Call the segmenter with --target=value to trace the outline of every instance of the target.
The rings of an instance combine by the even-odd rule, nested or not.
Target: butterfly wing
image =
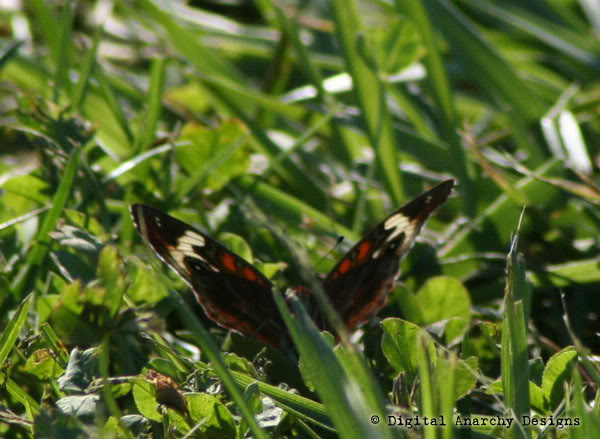
[[[246,336],[256,338],[277,348],[287,331],[272,296],[272,283],[252,265],[211,238],[187,224],[151,207],[140,204],[133,204],[130,209],[136,229],[147,243],[161,259],[190,285],[197,299],[208,317],[222,327],[233,330]]]
[[[447,180],[419,196],[391,214],[373,229],[342,258],[324,280],[323,287],[334,307],[341,316],[346,326],[350,330],[367,321],[381,308],[386,304],[388,295],[394,287],[401,259],[409,251],[426,220],[433,210],[446,201],[454,185],[454,180]]]

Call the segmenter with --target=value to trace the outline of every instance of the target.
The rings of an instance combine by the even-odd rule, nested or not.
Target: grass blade
[[[420,386],[421,404],[420,411],[425,416],[432,419],[439,415],[439,411],[436,407],[435,401],[438,400],[434,394],[433,380],[431,373],[432,360],[428,354],[428,343],[422,336],[419,340],[419,353],[418,366],[420,381]],[[424,439],[435,439],[437,435],[437,427],[431,426],[424,426]]]
[[[571,30],[554,21],[546,20],[539,15],[535,15],[527,12],[522,8],[511,7],[510,5],[497,6],[492,3],[475,0],[463,0],[461,1],[476,10],[482,12],[499,20],[505,25],[512,26],[544,42],[554,49],[596,70],[600,70],[600,46],[595,39],[586,38],[580,33]]]
[[[0,367],[2,367],[14,345],[25,323],[31,300],[31,296],[29,294],[23,301],[5,328],[0,337]]]
[[[52,208],[47,212],[43,222],[37,234],[37,241],[35,245],[28,255],[25,264],[22,269],[16,277],[12,285],[14,296],[21,297],[27,289],[31,287],[33,279],[36,274],[38,269],[42,264],[48,252],[50,239],[50,232],[55,229],[56,223],[62,214],[71,191],[77,171],[79,167],[80,149],[75,149],[66,165],[63,177],[53,198],[52,203]]]
[[[193,32],[189,29],[184,27],[173,19],[173,15],[158,7],[156,3],[151,0],[143,0],[139,2],[145,10],[151,15],[154,20],[166,30],[168,40],[172,46],[189,59],[199,71],[208,74],[213,74],[224,77],[239,83],[244,83],[245,79],[235,66],[227,62],[225,58],[216,54],[209,48],[205,45],[201,43],[201,29],[197,28]],[[170,3],[162,3],[166,6]]]
[[[243,418],[247,423],[255,437],[262,439],[266,439],[267,437],[263,430],[258,425],[250,409],[246,403],[243,394],[225,364],[218,348],[210,335],[200,322],[191,309],[187,307],[182,298],[177,293],[172,293],[172,297],[176,304],[176,309],[185,325],[198,337],[201,351],[205,354],[210,361],[216,374],[221,378],[225,387],[241,412]]]
[[[531,438],[531,428],[524,428],[521,424],[522,415],[530,415],[529,380],[529,370],[526,328],[526,320],[523,303],[523,298],[526,294],[521,290],[525,284],[525,271],[517,253],[518,234],[514,239],[508,256],[507,267],[507,282],[504,306],[505,312],[502,329],[502,359],[501,363],[504,400],[506,407],[506,416],[516,418],[514,425],[507,431],[510,438]]]
[[[335,222],[327,215],[298,198],[291,196],[290,194],[250,176],[245,176],[236,180],[235,183],[241,188],[243,193],[249,193],[266,212],[277,211],[279,215],[289,218],[297,224],[302,222],[303,217],[311,218],[315,225],[324,231],[331,232],[333,229],[336,233],[341,234],[350,239],[357,240],[358,236],[351,230],[341,224]]]
[[[96,62],[97,49],[103,35],[103,30],[101,26],[98,26],[94,34],[91,48],[89,49],[81,67],[79,79],[76,85],[73,93],[72,102],[74,112],[80,112],[82,104],[89,86],[89,82],[92,71]]]
[[[143,125],[139,131],[139,136],[137,141],[136,154],[146,150],[151,144],[154,138],[162,105],[162,96],[164,88],[166,62],[164,58],[157,58],[153,60],[150,81],[150,86],[148,92],[147,108],[145,117],[141,125]]]
[[[376,413],[373,409],[369,409],[361,390],[357,387],[357,383],[350,379],[331,348],[320,335],[315,325],[311,321],[303,307],[295,297],[290,298],[294,310],[295,318],[291,314],[287,307],[283,297],[275,292],[274,298],[285,322],[288,327],[312,382],[336,428],[337,432],[341,438],[367,437],[371,438],[386,437],[390,434],[385,428],[377,428],[369,422],[369,417]],[[379,413],[380,419],[384,415]]]
[[[437,41],[434,35],[432,23],[427,15],[423,2],[406,2],[396,1],[396,6],[401,12],[405,11],[421,31],[421,35],[427,48],[428,54],[425,60],[428,73],[428,80],[432,88],[434,97],[439,108],[440,117],[442,122],[441,137],[447,141],[451,149],[450,162],[453,170],[458,177],[461,186],[463,190],[467,215],[472,217],[475,213],[475,195],[468,172],[466,157],[456,130],[457,120],[454,98]]]
[[[71,35],[74,17],[73,6],[71,2],[65,3],[59,23],[61,23],[59,44],[55,59],[56,73],[53,91],[54,95],[54,101],[58,103],[61,90],[66,94],[69,95],[71,91],[71,82],[69,76],[71,64],[71,58],[72,42]]]
[[[406,197],[399,168],[399,162],[396,152],[397,143],[391,124],[391,118],[387,108],[385,88],[373,69],[368,64],[363,54],[359,53],[360,47],[367,50],[361,43],[365,43],[359,36],[362,25],[355,0],[332,0],[330,5],[336,25],[336,34],[344,56],[346,67],[352,78],[353,84],[353,91],[361,111],[361,116],[365,124],[371,145],[375,151],[378,169],[381,173],[381,177],[395,203],[399,206]]]

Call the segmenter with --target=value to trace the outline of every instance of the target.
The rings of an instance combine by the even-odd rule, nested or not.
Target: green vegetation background
[[[343,437],[463,437],[469,430],[453,429],[452,417],[537,419],[536,425],[474,426],[470,437],[600,437],[599,371],[600,287],[600,184],[600,3],[583,0],[488,1],[480,0],[250,2],[108,1],[51,2],[34,0],[0,4],[0,399],[1,438],[42,437]],[[282,353],[216,327],[195,304],[188,287],[161,264],[134,232],[127,205],[141,201],[196,225],[254,263],[281,288],[313,282],[317,273],[326,273],[361,233],[418,193],[449,177],[458,180],[454,196],[431,218],[422,236],[402,265],[401,282],[376,320],[333,349],[333,337],[321,337],[297,303],[292,319],[285,302],[276,297],[298,350]],[[448,426],[388,427],[389,416],[445,418]],[[578,426],[558,425],[558,419],[578,420]]]

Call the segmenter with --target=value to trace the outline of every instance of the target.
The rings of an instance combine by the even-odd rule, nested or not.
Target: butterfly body
[[[137,204],[130,207],[136,229],[160,258],[190,285],[207,316],[221,326],[255,338],[274,347],[279,347],[283,340],[289,339],[289,335],[272,296],[274,285],[258,269],[208,236],[185,223],[149,206]],[[344,256],[323,280],[323,290],[350,331],[367,321],[386,304],[389,293],[393,290],[401,259],[408,251],[430,213],[447,199],[455,183],[450,179],[416,198],[390,215],[375,227]],[[295,289],[298,296],[307,302],[320,329],[329,329],[315,304],[310,288],[300,287]]]

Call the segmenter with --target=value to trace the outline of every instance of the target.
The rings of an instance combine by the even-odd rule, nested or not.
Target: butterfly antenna
[[[323,256],[321,258],[317,263],[316,266],[317,272],[323,261],[331,255],[339,246],[344,240],[346,238],[342,235],[340,235],[336,240],[336,242],[334,246]]]

